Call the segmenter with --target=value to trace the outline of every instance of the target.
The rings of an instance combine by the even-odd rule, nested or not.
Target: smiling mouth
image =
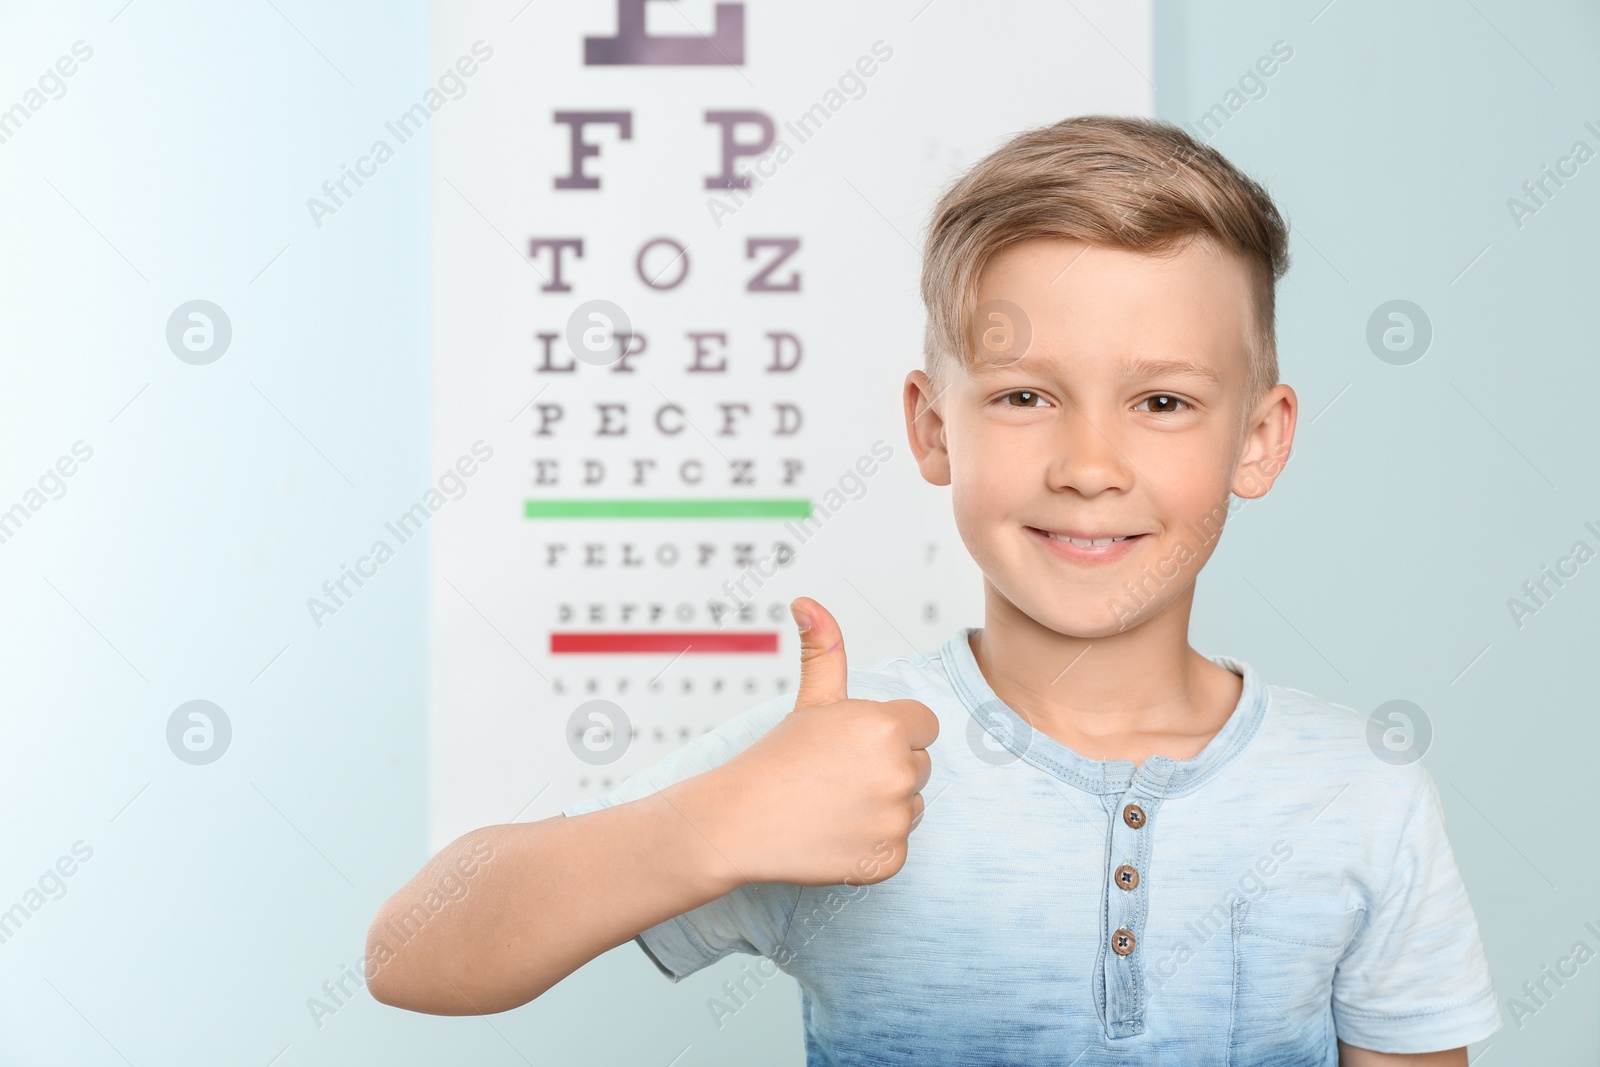
[[[1080,548],[1094,548],[1108,546],[1112,544],[1135,539],[1144,536],[1143,534],[1123,535],[1114,535],[1099,537],[1086,536],[1082,537],[1067,533],[1054,532],[1032,527],[1026,527],[1031,531],[1044,537],[1071,544]]]

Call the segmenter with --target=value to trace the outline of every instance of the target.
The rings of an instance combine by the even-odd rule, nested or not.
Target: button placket
[[[1159,800],[1133,788],[1116,798],[1111,812],[1104,934],[1107,950],[1102,955],[1107,1036],[1113,1038],[1133,1036],[1144,1031],[1144,968],[1139,941],[1143,934],[1148,902],[1147,877],[1152,838],[1150,827]]]

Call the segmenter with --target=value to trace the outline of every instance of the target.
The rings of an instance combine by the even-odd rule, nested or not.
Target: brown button
[[[1133,890],[1139,884],[1140,878],[1138,871],[1132,866],[1126,864],[1118,867],[1114,873],[1114,880],[1119,887],[1124,890]]]
[[[1136,940],[1131,932],[1124,928],[1114,932],[1112,936],[1112,946],[1114,951],[1121,956],[1127,956],[1135,950]]]
[[[1125,823],[1132,828],[1137,829],[1141,828],[1146,822],[1146,816],[1142,808],[1136,804],[1129,804],[1125,806],[1122,813]]]

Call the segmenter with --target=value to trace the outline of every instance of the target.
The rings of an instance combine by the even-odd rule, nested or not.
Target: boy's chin
[[[1097,602],[1064,606],[1056,602],[1027,613],[1039,624],[1065,637],[1084,640],[1097,640],[1124,634],[1134,629],[1147,618],[1146,612],[1118,612],[1101,599]]]

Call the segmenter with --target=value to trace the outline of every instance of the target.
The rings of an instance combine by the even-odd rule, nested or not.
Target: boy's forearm
[[[557,816],[533,823],[488,826],[464,835],[446,847],[383,905],[368,931],[367,989],[379,1001],[411,1010],[449,1015],[501,1012],[528,1002],[592,959],[654,925],[731,891],[744,880],[697,828],[697,814],[715,801],[712,776],[702,774],[644,798],[574,817]]]

